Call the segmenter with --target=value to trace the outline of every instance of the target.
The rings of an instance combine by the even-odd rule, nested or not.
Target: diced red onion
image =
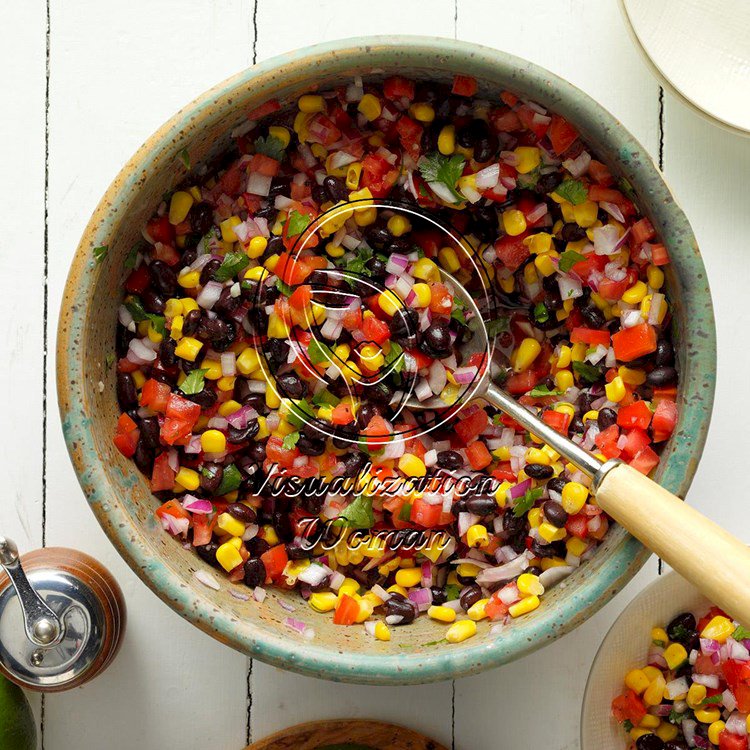
[[[747,720],[745,716],[735,711],[736,705],[736,701],[728,688],[723,694],[723,701],[724,705],[732,714],[727,718],[725,727],[727,732],[741,736],[747,736]],[[728,705],[726,698],[728,692],[731,697],[732,706]]]
[[[750,660],[750,653],[746,647],[742,643],[738,642],[731,638],[728,639],[726,644],[728,647],[728,658],[732,660],[742,661],[746,661]]]
[[[507,165],[516,167],[520,162],[519,156],[513,151],[501,151],[500,158],[503,163]]]
[[[214,577],[208,572],[204,570],[200,569],[194,572],[194,576],[199,582],[205,586],[214,590],[220,590],[220,585]]]
[[[410,294],[415,280],[410,276],[406,274],[402,274],[397,280],[393,290],[398,297],[404,299]]]
[[[167,453],[168,466],[175,472],[179,471],[179,459],[177,450],[173,448],[170,448]]]
[[[430,588],[422,588],[418,589],[411,589],[408,593],[408,598],[417,608],[421,612],[426,611],[432,603],[432,593]]]
[[[416,385],[413,392],[416,398],[421,402],[425,401],[433,396],[433,392],[427,379],[421,378]]]
[[[209,514],[213,512],[213,504],[208,499],[202,498],[198,498],[190,494],[186,494],[182,500],[182,507],[189,512],[199,514]]]
[[[515,500],[519,498],[524,496],[527,491],[531,488],[532,480],[527,478],[526,480],[511,487],[509,491],[510,499]],[[524,448],[524,454],[526,449]]]
[[[314,636],[314,629],[304,622],[291,617],[284,618],[283,624],[290,629],[298,633],[307,639],[312,639]]]
[[[570,299],[574,299],[582,296],[583,294],[582,282],[580,280],[569,275],[558,275],[558,285],[561,297],[564,301]]]
[[[657,325],[659,320],[660,312],[664,299],[664,295],[655,291],[652,296],[649,309],[648,322],[651,325]]]
[[[190,522],[188,518],[177,518],[169,514],[165,514],[159,517],[163,528],[171,534],[175,536],[180,535],[186,537]]]
[[[530,224],[534,224],[540,220],[547,214],[548,210],[547,204],[543,202],[538,204],[530,211],[526,217],[527,222]]]
[[[624,280],[627,275],[627,270],[617,261],[607,263],[604,270],[605,276],[612,281],[617,282]]]
[[[492,164],[475,173],[475,183],[478,190],[485,190],[493,188],[498,184],[500,176],[500,164]]]
[[[387,443],[383,449],[382,458],[387,460],[390,459],[397,459],[404,455],[405,451],[405,442],[401,439],[395,439]]]
[[[196,298],[197,304],[204,309],[211,310],[220,297],[223,290],[223,285],[214,281],[208,281]]]
[[[256,172],[249,175],[246,187],[246,192],[255,195],[265,197],[269,196],[272,179],[273,178]]]
[[[478,375],[478,368],[473,366],[469,367],[461,367],[456,369],[453,374],[454,378],[458,384],[462,384],[463,385],[472,383]]]
[[[328,316],[320,329],[320,335],[329,340],[334,340],[338,339],[343,329],[342,321]]]
[[[330,157],[330,169],[339,169],[352,163],[357,161],[357,157],[343,151],[335,151]]]
[[[574,159],[567,159],[562,162],[562,166],[569,171],[572,176],[576,178],[580,177],[587,172],[591,162],[591,157],[589,153],[584,150],[579,156]]]
[[[250,420],[257,418],[258,413],[251,405],[247,404],[227,417],[227,423],[236,429],[243,430],[246,428]]]
[[[517,182],[515,178],[504,175],[500,177],[500,184],[508,190],[512,190],[516,188]],[[495,192],[497,192],[497,188],[495,188]]]
[[[516,584],[512,583],[502,588],[498,593],[498,597],[503,604],[510,605],[519,600],[520,596],[520,593]]]
[[[625,219],[620,209],[616,204],[607,201],[603,201],[598,204],[604,210],[617,221],[621,223],[625,223]]]
[[[708,688],[715,689],[719,688],[719,679],[718,675],[710,674],[702,674],[694,673],[692,677],[693,682],[704,685]]]
[[[399,253],[395,253],[390,256],[386,265],[386,272],[390,274],[399,274],[405,271],[409,264],[409,260],[407,256]]]
[[[220,357],[222,375],[226,377],[232,377],[236,375],[236,360],[234,352],[223,352]]]
[[[266,590],[259,586],[256,586],[253,590],[253,599],[259,603],[262,603],[265,599],[267,595]]]
[[[476,582],[483,586],[489,584],[500,582],[514,578],[524,571],[529,565],[528,560],[524,554],[509,562],[499,566],[490,568],[483,570],[477,575]]]
[[[573,572],[574,568],[570,566],[556,566],[542,572],[539,576],[540,583],[547,589],[548,589],[557,584]]]
[[[444,183],[438,182],[428,182],[427,184],[435,195],[440,199],[449,204],[455,203],[455,197],[452,191]]]
[[[320,585],[328,578],[329,574],[328,570],[320,564],[312,563],[299,574],[298,579],[300,581],[314,587]]]
[[[478,522],[479,517],[471,513],[463,511],[459,513],[457,530],[459,536],[464,536],[470,527]]]
[[[619,229],[614,225],[608,224],[603,226],[594,228],[593,233],[593,240],[594,250],[597,255],[612,255],[618,251],[620,238]]]
[[[665,695],[669,700],[674,700],[677,696],[687,694],[689,686],[686,677],[683,676],[672,680],[665,685]]]
[[[135,364],[140,365],[144,365],[149,364],[156,359],[156,352],[148,346],[141,340],[141,339],[135,338],[130,341],[126,358]]]
[[[345,579],[345,576],[339,571],[334,571],[330,579],[329,583],[329,587],[334,591],[338,591]]]

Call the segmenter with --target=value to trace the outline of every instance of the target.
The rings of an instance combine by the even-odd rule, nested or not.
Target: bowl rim
[[[525,626],[494,640],[476,639],[457,647],[398,654],[348,652],[249,626],[250,634],[239,634],[236,618],[221,612],[159,558],[143,540],[120,500],[101,491],[110,484],[96,451],[91,417],[82,410],[87,389],[83,329],[87,304],[66,304],[70,299],[88,300],[101,270],[91,260],[91,249],[103,244],[114,231],[111,206],[137,192],[139,179],[172,141],[179,144],[181,128],[210,116],[210,107],[231,98],[231,93],[251,84],[264,88],[283,67],[284,82],[296,75],[307,81],[315,61],[340,59],[340,68],[370,69],[396,55],[408,64],[433,68],[439,72],[456,71],[490,80],[501,76],[540,96],[560,96],[556,110],[579,107],[577,120],[603,132],[614,148],[610,159],[625,173],[637,169],[637,184],[655,222],[668,229],[683,248],[678,263],[685,276],[682,285],[688,312],[687,331],[700,336],[701,352],[691,352],[690,365],[699,395],[684,405],[680,420],[692,443],[686,453],[672,456],[660,481],[682,497],[689,487],[706,439],[714,395],[716,351],[713,309],[705,270],[690,226],[647,151],[610,113],[581,90],[539,66],[502,51],[445,38],[417,36],[376,36],[327,42],[273,57],[216,85],[176,113],[143,144],[115,178],[94,211],[76,251],[63,295],[57,338],[57,383],[59,407],[65,439],[79,482],[100,525],[131,568],[170,607],[210,635],[244,653],[287,670],[338,681],[387,685],[425,683],[476,673],[526,655],[553,638],[562,636],[600,608],[631,579],[651,554],[621,528],[612,529],[616,542],[597,570],[555,607],[539,608]]]

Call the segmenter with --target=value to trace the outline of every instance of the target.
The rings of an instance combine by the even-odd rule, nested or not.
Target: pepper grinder
[[[25,554],[21,559],[14,541],[0,535],[0,673],[23,688],[44,692],[56,692],[77,687],[91,680],[109,665],[119,649],[126,621],[126,609],[121,589],[109,571],[93,558],[81,552],[65,548],[44,548]]]

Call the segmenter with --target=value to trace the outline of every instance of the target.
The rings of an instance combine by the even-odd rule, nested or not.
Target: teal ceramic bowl
[[[444,627],[422,617],[411,627],[396,629],[389,644],[372,640],[361,628],[333,626],[331,616],[317,615],[307,608],[297,613],[315,627],[316,637],[308,642],[282,626],[287,613],[278,601],[284,598],[300,606],[297,596],[273,591],[263,605],[234,599],[225,580],[218,592],[201,585],[193,575],[205,563],[160,529],[153,516],[155,502],[138,470],[114,449],[111,438],[117,417],[114,369],[106,364],[111,358],[124,261],[143,224],[166,192],[186,175],[179,156],[186,149],[194,166],[220,152],[228,143],[230,130],[242,122],[245,113],[271,97],[290,103],[312,87],[329,87],[350,81],[356,73],[370,80],[397,73],[419,79],[449,81],[455,72],[475,76],[480,83],[480,96],[495,100],[505,88],[541,103],[570,119],[613,172],[631,181],[641,206],[666,242],[673,262],[668,268],[668,285],[674,306],[676,339],[681,377],[679,422],[657,477],[664,486],[681,496],[687,491],[704,444],[712,407],[715,371],[715,332],[709,286],[691,228],[647,152],[617,120],[578,89],[533,64],[495,50],[445,39],[412,37],[374,37],[320,45],[269,60],[218,85],[180,111],[143,145],[113,182],[94,213],[75,256],[62,303],[57,350],[59,404],[66,442],[83,490],[102,527],[130,566],[163,601],[204,631],[244,653],[286,669],[334,680],[388,685],[430,682],[470,674],[514,660],[569,632],[609,601],[643,564],[649,553],[620,528],[614,527],[594,558],[546,596],[540,609],[513,622],[497,637],[488,636],[488,625],[481,622],[478,635],[456,646],[440,641]],[[110,250],[102,263],[94,263],[93,248],[106,245]]]

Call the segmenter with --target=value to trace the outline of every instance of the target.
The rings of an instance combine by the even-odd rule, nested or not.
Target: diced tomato
[[[332,423],[336,425],[344,425],[352,422],[354,418],[351,403],[342,401],[333,408],[331,419]]]
[[[416,368],[418,371],[429,367],[433,362],[435,360],[417,349],[408,349],[404,352],[414,359],[416,363]]]
[[[375,343],[380,346],[390,339],[390,329],[387,323],[373,316],[369,316],[363,319],[362,330],[366,341],[370,341]]]
[[[362,160],[362,170],[360,184],[361,188],[368,188],[374,198],[382,198],[388,195],[398,178],[400,172],[397,166],[392,166],[382,155],[370,153]]]
[[[480,470],[487,467],[492,461],[492,456],[484,442],[480,440],[477,440],[466,447],[466,456],[469,463],[474,470]]]
[[[544,118],[540,117],[536,111],[527,105],[522,105],[515,110],[521,122],[525,128],[532,132],[537,139],[543,138],[549,127],[550,123],[544,121]]]
[[[440,282],[434,282],[430,284],[431,298],[429,308],[432,313],[443,315],[449,315],[452,310],[453,304],[453,297],[445,285]]]
[[[653,442],[662,442],[668,439],[671,435],[676,425],[678,413],[676,404],[673,400],[663,399],[657,405],[653,417],[652,428]]]
[[[416,497],[413,501],[410,516],[410,521],[425,528],[432,528],[439,525],[441,519],[442,509],[442,504],[437,504],[433,505],[428,503],[421,497]]]
[[[524,394],[531,390],[545,377],[537,375],[533,370],[529,369],[521,373],[514,374],[507,379],[504,385],[505,390],[514,395]]]
[[[643,474],[646,475],[659,464],[659,456],[649,447],[645,447],[629,462],[630,466],[634,468]]]
[[[281,107],[279,100],[273,99],[265,102],[247,113],[247,119],[252,120],[259,120],[267,115],[279,110]]]
[[[521,127],[521,122],[515,111],[508,107],[503,107],[491,110],[489,115],[490,121],[496,131],[501,132],[510,132],[519,130]]]
[[[581,278],[584,282],[588,282],[589,277],[593,271],[603,272],[608,260],[608,256],[597,255],[593,252],[586,256],[584,260],[579,261],[572,266],[572,271]]]
[[[147,288],[150,282],[150,274],[148,266],[143,262],[140,266],[132,271],[124,282],[124,286],[127,292],[138,295],[142,294]]]
[[[347,594],[343,594],[335,610],[333,620],[334,624],[341,625],[350,625],[355,624],[359,613],[359,605],[357,600]]]
[[[125,457],[130,458],[133,456],[136,450],[140,434],[139,430],[134,420],[128,415],[124,413],[119,416],[115,435],[113,439],[114,444]]]
[[[589,165],[588,173],[592,177],[593,181],[601,186],[608,187],[614,183],[614,179],[608,167],[603,163],[597,160],[592,159]],[[603,198],[591,198],[591,185],[589,188],[589,197],[593,200],[607,200]],[[610,201],[614,203],[618,201]]]
[[[643,218],[631,225],[631,237],[633,242],[637,245],[655,238],[655,230],[648,218]]]
[[[625,431],[626,440],[622,450],[622,457],[627,460],[634,458],[640,451],[649,446],[651,441],[648,435],[645,431],[638,428],[633,428]]]
[[[170,490],[174,487],[176,473],[169,464],[168,454],[165,452],[159,455],[155,458],[150,485],[152,492],[157,492],[166,490]]]
[[[266,455],[269,462],[278,464],[280,467],[289,468],[293,466],[295,460],[300,454],[297,448],[289,449],[283,447],[283,440],[279,437],[275,436],[271,436],[266,445]]]
[[[722,669],[725,678],[737,702],[737,707],[741,713],[750,713],[750,663],[730,659],[724,662]]]
[[[372,417],[370,421],[362,431],[362,434],[366,437],[369,450],[377,450],[389,441],[392,436],[392,431],[386,421],[378,415]]]
[[[640,724],[647,712],[643,703],[637,694],[632,690],[628,689],[622,694],[616,697],[612,703],[612,712],[616,720],[621,723],[627,720],[636,726]]]
[[[609,459],[620,457],[622,450],[618,447],[619,431],[617,425],[612,425],[596,435],[595,439],[595,443],[600,452]]]
[[[209,521],[208,515],[198,514],[192,515],[193,537],[192,542],[194,546],[201,546],[209,543],[212,539],[213,531],[218,518],[218,514],[214,514],[213,518]]]
[[[345,329],[349,331],[362,328],[363,324],[362,309],[358,306],[353,310],[348,310],[344,315],[342,319],[342,323]]]
[[[617,281],[613,280],[606,276],[599,281],[598,292],[606,301],[613,302],[617,301],[621,298],[623,293],[634,284],[637,279],[637,272],[633,269],[629,269],[624,278]],[[606,259],[608,256],[598,256]]]
[[[530,255],[528,248],[523,242],[526,233],[517,236],[505,235],[497,240],[494,244],[494,248],[498,258],[505,267],[514,272],[519,268]]]
[[[660,266],[666,265],[670,262],[667,249],[662,243],[656,243],[651,245],[651,253],[653,265]]]
[[[156,509],[155,513],[159,518],[167,515],[177,518],[190,518],[190,514],[182,506],[176,499],[170,499]]]
[[[719,750],[747,750],[748,746],[747,736],[743,735],[733,734],[725,729],[721,731],[719,738]],[[744,713],[743,709],[739,709]]]
[[[128,373],[132,373],[140,369],[140,366],[137,364],[132,362],[125,357],[119,359],[116,366],[117,372]]]
[[[167,214],[159,217],[154,217],[147,222],[146,231],[149,237],[153,240],[154,244],[158,242],[168,245],[173,243],[175,235],[174,229],[170,222]]]
[[[496,591],[491,596],[485,607],[485,614],[493,621],[504,619],[507,615],[510,607],[501,601],[499,597],[500,591]]]
[[[246,174],[244,169],[240,167],[238,163],[236,163],[227,169],[219,179],[218,186],[220,191],[230,196],[237,196],[242,192],[246,184]]]
[[[571,332],[571,343],[584,343],[594,348],[600,345],[608,347],[610,343],[610,334],[608,330],[593,329],[585,327],[574,327]]]
[[[143,385],[139,402],[141,406],[149,407],[156,412],[165,413],[168,400],[172,390],[168,384],[160,382],[153,378],[149,378]]]
[[[542,414],[542,420],[562,435],[567,435],[571,419],[570,415],[563,412],[559,412],[552,409],[547,409]]]
[[[617,361],[626,362],[642,357],[655,351],[657,346],[657,336],[655,328],[647,323],[643,323],[632,327],[620,330],[612,336],[612,343]]]
[[[169,418],[181,419],[193,425],[200,418],[201,406],[175,393],[170,393],[167,402],[165,414]]]
[[[308,258],[298,257],[294,257],[289,253],[281,253],[273,272],[286,284],[293,287],[303,284],[304,282],[314,269],[308,262]]]
[[[569,516],[566,522],[565,527],[569,534],[581,539],[584,539],[588,537],[588,519],[584,512],[578,514]]]
[[[462,75],[455,75],[453,80],[452,93],[458,96],[471,97],[475,95],[478,89],[477,81],[474,77]]]
[[[257,173],[261,175],[273,177],[277,175],[281,165],[279,161],[261,153],[257,153],[252,156],[247,168],[248,173]]]
[[[642,430],[647,430],[651,422],[652,417],[652,413],[648,405],[643,401],[635,401],[631,404],[626,406],[622,406],[618,412],[617,419],[617,424],[622,427],[627,428],[632,428],[636,427]]]
[[[403,98],[413,100],[415,95],[415,85],[413,81],[400,76],[392,76],[384,80],[383,85],[383,93],[385,97],[393,101]]]
[[[158,243],[153,250],[153,256],[155,260],[160,260],[171,266],[174,266],[180,262],[181,256],[172,245]]]
[[[304,310],[309,306],[312,300],[312,287],[309,285],[301,285],[296,288],[289,298],[289,306],[297,310]]]
[[[275,582],[281,579],[284,570],[288,562],[288,555],[284,544],[279,544],[272,547],[260,556],[260,558],[264,565],[267,577],[267,581]]]
[[[478,408],[457,422],[454,426],[455,432],[465,445],[467,445],[474,440],[476,440],[483,431],[489,424],[489,419],[484,408]]]
[[[569,122],[559,115],[553,115],[547,133],[554,151],[558,156],[564,153],[578,139],[578,133]]]
[[[341,139],[341,131],[326,114],[319,112],[312,117],[307,124],[308,136],[310,142],[319,143],[327,147]]]
[[[137,429],[137,424],[128,414],[122,413],[118,419],[116,430],[116,434],[126,434],[136,429]]]

